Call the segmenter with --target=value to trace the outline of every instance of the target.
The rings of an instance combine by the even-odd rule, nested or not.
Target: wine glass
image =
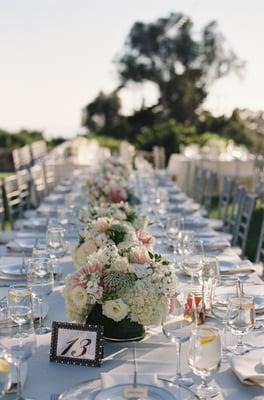
[[[8,360],[8,354],[5,348],[1,346],[0,347],[0,398],[7,393],[7,392],[10,388],[11,384],[11,379],[10,364]]]
[[[254,328],[255,322],[255,311],[254,296],[242,295],[230,298],[228,306],[228,326],[232,333],[238,336],[238,341],[237,346],[233,349],[233,353],[237,355],[241,355],[247,353],[253,347],[249,344],[243,343],[243,337]]]
[[[194,240],[189,243],[189,254],[185,254],[183,258],[183,267],[187,273],[191,276],[191,284],[194,285],[194,278],[203,267],[204,255],[204,251],[203,242],[199,240]]]
[[[56,275],[62,275],[62,271],[58,268],[57,264],[57,260],[60,258],[64,257],[68,250],[68,243],[65,239],[65,229],[61,227],[55,226],[51,226],[47,228],[46,239],[46,248],[48,252],[50,257],[53,261],[53,264],[54,272],[56,272]]]
[[[191,321],[187,318],[185,318],[185,313],[186,295],[183,290],[180,296],[176,294],[172,297],[169,298],[169,307],[167,315],[162,320],[162,332],[170,341],[176,345],[176,375],[170,378],[171,381],[177,384],[181,384],[187,386],[191,386],[193,382],[192,378],[188,377],[182,375],[181,370],[180,358],[181,350],[181,346],[182,342],[187,341],[189,337],[189,332],[186,328],[191,325]]]
[[[25,285],[14,285],[9,287],[8,292],[8,303],[9,315],[12,321],[13,321],[17,324],[19,328],[19,332],[21,332],[21,328],[23,324],[27,323],[28,319],[32,317],[32,310],[33,306],[32,301],[32,293],[29,288]]]
[[[211,374],[219,369],[221,362],[221,343],[219,330],[211,326],[204,325],[193,328],[189,342],[188,353],[187,352],[188,363],[194,374],[200,376],[203,382],[196,388],[197,394],[200,398],[206,399],[214,397],[218,394],[218,389],[213,386],[209,386],[206,380]]]
[[[29,260],[28,264],[27,273],[27,281],[28,285],[32,292],[33,296],[38,299],[40,306],[40,318],[39,327],[35,329],[37,334],[45,334],[51,331],[50,327],[43,326],[43,303],[47,296],[52,292],[54,283],[53,273],[53,269],[51,260],[46,258],[36,258]]]
[[[15,325],[7,320],[9,311],[8,308],[0,310],[0,317],[4,323],[0,323],[0,344],[5,348],[7,360],[15,366],[17,375],[17,387],[16,400],[31,400],[22,396],[21,375],[21,366],[24,361],[26,361],[34,354],[36,345],[36,340],[32,315],[28,317],[28,321],[21,326]]]
[[[173,266],[176,267],[177,242],[181,224],[181,215],[179,214],[175,214],[172,218],[168,219],[166,225],[166,229],[167,237],[169,241],[170,245],[172,245],[173,249]]]
[[[198,275],[198,279],[203,288],[204,299],[206,308],[211,311],[212,301],[212,300],[215,288],[220,279],[219,264],[217,258],[212,256],[205,256],[203,259],[202,268],[199,270]]]

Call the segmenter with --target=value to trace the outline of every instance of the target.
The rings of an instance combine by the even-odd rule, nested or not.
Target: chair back
[[[44,168],[45,180],[46,192],[48,193],[54,189],[56,182],[56,162],[51,160],[49,161],[44,162]]]
[[[232,179],[228,177],[224,177],[223,186],[222,192],[221,192],[219,201],[218,210],[218,218],[222,220],[223,221],[223,225],[224,229],[227,226],[228,222],[228,208],[230,204],[231,200],[232,193],[233,183]]]
[[[246,244],[249,228],[252,216],[255,206],[257,196],[255,194],[247,193],[244,198],[238,218],[238,222],[237,222],[235,234],[233,238],[232,244],[240,246],[242,250],[242,254],[244,255],[245,254]]]
[[[43,164],[37,164],[30,168],[31,179],[32,185],[32,202],[34,206],[38,206],[46,194],[45,175],[44,171]]]
[[[256,253],[255,260],[256,263],[263,262],[264,262],[264,217],[263,215],[261,230],[259,239]]]
[[[230,219],[225,231],[231,233],[234,241],[235,237],[236,226],[238,222],[241,209],[246,193],[246,189],[244,187],[240,186],[238,187],[237,187],[233,196],[233,200],[231,206],[231,207]]]
[[[14,222],[14,218],[16,215],[16,217],[20,216],[22,210],[21,209],[21,202],[19,189],[16,175],[12,175],[5,178],[4,179],[4,192],[6,200],[7,208],[9,219],[13,227]]]
[[[165,148],[160,146],[154,146],[153,149],[152,154],[153,152],[153,158],[154,168],[157,169],[165,169],[166,167],[166,159]]]
[[[38,140],[40,141],[33,142],[31,145],[31,151],[32,159],[34,163],[44,158],[47,154],[47,145],[45,141],[43,140]]]
[[[21,207],[24,210],[29,208],[30,204],[30,175],[28,170],[24,169],[19,171],[18,171],[16,175],[17,177],[18,188],[20,193]]]
[[[206,170],[201,168],[197,167],[195,171],[193,185],[193,196],[194,200],[198,202],[198,203],[202,203],[203,199],[206,182]]]
[[[205,173],[205,180],[204,189],[202,197],[202,203],[208,215],[211,209],[213,194],[216,186],[217,180],[217,174],[209,170],[208,169]]]
[[[3,230],[4,224],[4,219],[5,213],[3,197],[3,188],[2,183],[1,181],[0,190],[0,226]]]

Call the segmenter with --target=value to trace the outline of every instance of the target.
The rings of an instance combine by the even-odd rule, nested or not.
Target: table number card
[[[67,364],[100,367],[103,354],[103,346],[102,342],[103,338],[103,326],[97,325],[84,325],[72,323],[58,322],[54,321],[52,324],[51,347],[50,352],[50,361],[65,364]]]

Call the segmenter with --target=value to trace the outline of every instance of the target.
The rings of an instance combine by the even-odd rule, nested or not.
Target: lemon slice
[[[215,330],[207,329],[206,330],[207,333],[208,331],[208,335],[204,334],[206,335],[200,337],[199,339],[201,344],[207,344],[211,343],[216,340],[219,339],[219,335],[215,334]]]
[[[10,370],[9,364],[7,360],[3,359],[0,359],[0,373],[3,374],[8,374]]]
[[[241,308],[244,310],[248,310],[253,309],[254,305],[251,303],[247,303],[249,304],[241,304]]]

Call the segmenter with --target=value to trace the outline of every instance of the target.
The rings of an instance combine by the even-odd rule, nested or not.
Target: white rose
[[[74,260],[76,264],[76,267],[79,268],[85,265],[87,261],[87,257],[93,253],[97,250],[97,247],[95,243],[94,242],[89,240],[89,241],[84,242],[81,246],[75,249],[74,254]]]
[[[71,299],[74,304],[78,307],[83,308],[86,306],[88,297],[87,293],[85,289],[86,288],[80,287],[79,286],[74,288],[73,288],[71,292]]]
[[[102,307],[102,311],[105,316],[112,319],[117,322],[120,321],[126,317],[128,313],[129,309],[129,307],[124,303],[122,299],[117,299],[115,300],[109,300],[104,303]]]
[[[138,264],[134,263],[135,264],[130,264],[130,268],[129,266],[130,272],[135,273],[138,278],[141,278],[147,275],[148,274],[148,270],[146,266],[142,264]]]

